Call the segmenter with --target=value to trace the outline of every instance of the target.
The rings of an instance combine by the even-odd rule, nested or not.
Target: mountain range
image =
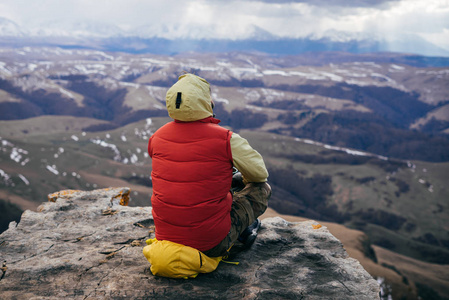
[[[54,46],[72,48],[86,48],[107,51],[120,51],[133,53],[175,54],[192,51],[205,53],[212,52],[248,51],[269,53],[279,55],[294,55],[307,52],[328,51],[341,51],[355,53],[394,52],[417,54],[429,56],[449,56],[449,51],[441,48],[429,42],[414,34],[405,34],[387,37],[365,33],[356,33],[333,30],[329,30],[319,35],[314,34],[299,38],[287,38],[277,36],[255,25],[249,25],[232,38],[220,35],[220,28],[208,27],[193,25],[182,26],[178,25],[145,25],[125,30],[113,24],[90,21],[82,21],[70,23],[64,22],[48,22],[32,29],[22,28],[11,20],[0,17],[0,44],[6,46],[20,47],[29,46]]]
[[[151,162],[146,152],[146,143],[151,134],[169,120],[165,107],[165,92],[183,71],[193,72],[205,78],[211,83],[216,115],[224,125],[243,136],[263,155],[270,173],[270,182],[274,193],[269,206],[280,213],[340,223],[363,232],[369,237],[365,251],[369,257],[370,245],[431,265],[449,265],[448,197],[447,176],[449,169],[449,78],[448,59],[396,53],[359,54],[338,52],[308,53],[290,56],[235,52],[219,53],[183,53],[176,55],[136,54],[83,49],[33,47],[0,47],[0,204],[1,220],[17,220],[24,209],[36,209],[49,193],[65,189],[92,189],[113,186],[127,186],[131,188],[132,206],[148,206],[151,193]],[[440,281],[426,278],[406,283],[407,267],[388,263],[389,268],[402,278],[404,289],[414,289],[418,284],[431,294],[448,295],[447,289]]]

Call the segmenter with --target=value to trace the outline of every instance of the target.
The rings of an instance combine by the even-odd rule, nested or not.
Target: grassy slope
[[[19,102],[22,101],[18,98],[5,91],[1,90],[0,91],[0,103],[5,102]]]
[[[149,176],[150,160],[145,157],[147,141],[136,135],[136,125],[132,124],[114,131],[97,133],[87,133],[83,136],[80,132],[80,127],[91,125],[90,119],[81,119],[76,122],[68,122],[76,118],[68,117],[41,117],[27,120],[21,126],[15,127],[15,121],[2,122],[9,126],[1,126],[0,135],[4,140],[14,145],[5,147],[8,151],[0,152],[1,169],[10,175],[12,181],[15,186],[1,184],[0,195],[5,200],[14,202],[24,209],[36,208],[44,200],[48,194],[58,190],[67,189],[88,189],[115,186],[130,186],[133,190],[133,200],[132,205],[148,205],[151,192]],[[110,144],[116,145],[123,159],[130,159],[133,154],[138,158],[138,162],[134,164],[123,164],[113,160],[114,154],[112,150],[92,143],[90,139],[100,139]],[[24,156],[19,163],[12,160],[10,156],[12,147],[26,150],[30,154]],[[56,175],[49,171],[47,166],[55,166],[60,174]],[[31,184],[27,185],[19,178],[19,174],[23,175]],[[27,156],[31,159],[24,166],[20,164]],[[71,124],[67,131],[63,124]],[[72,135],[78,137],[78,141],[71,139]],[[144,121],[139,124],[139,130],[143,127]],[[125,136],[127,140],[123,141],[121,136]],[[30,130],[24,134],[23,129]]]
[[[289,156],[297,153],[321,156],[327,155],[322,153],[323,148],[297,141],[293,138],[259,132],[244,131],[240,133],[247,138],[250,142],[264,157],[268,168],[292,169],[306,177],[310,177],[316,174],[328,175],[332,177],[332,185],[334,193],[328,201],[337,204],[339,211],[343,213],[348,212],[355,215],[360,211],[381,210],[406,220],[398,229],[388,227],[396,220],[376,220],[378,226],[373,227],[372,223],[355,216],[345,223],[350,226],[368,231],[371,239],[375,242],[390,234],[392,242],[399,237],[406,238],[408,243],[413,238],[418,238],[427,233],[431,233],[439,239],[444,240],[448,239],[447,233],[449,228],[446,221],[449,217],[449,209],[446,198],[449,193],[445,176],[449,171],[449,163],[412,162],[417,167],[408,167],[404,163],[396,170],[388,170],[392,166],[381,167],[382,160],[374,159],[370,162],[357,165],[332,163],[314,164],[296,160]],[[394,251],[412,255],[405,242],[392,245]],[[400,183],[408,187],[402,187]]]
[[[93,125],[109,123],[108,122],[96,119],[79,117],[65,116],[41,116],[22,120],[4,121],[0,121],[0,136],[4,138],[15,138],[54,134],[68,132],[75,132],[79,133],[83,128]]]

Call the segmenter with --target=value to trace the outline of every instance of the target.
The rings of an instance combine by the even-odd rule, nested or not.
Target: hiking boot
[[[261,220],[257,219],[241,233],[238,239],[244,246],[245,248],[249,248],[254,242],[257,236],[258,231],[261,225]]]

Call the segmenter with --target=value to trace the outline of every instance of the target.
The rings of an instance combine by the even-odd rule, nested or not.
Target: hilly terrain
[[[217,104],[217,112],[225,125],[230,125],[235,131],[244,128],[259,128],[279,134],[307,138],[339,146],[346,146],[391,157],[432,161],[449,161],[447,134],[449,130],[448,69],[444,67],[415,67],[404,64],[395,64],[390,61],[407,61],[408,55],[386,55],[382,63],[377,53],[370,62],[365,54],[351,62],[333,63],[330,54],[322,58],[327,63],[319,65],[317,57],[308,64],[304,64],[304,58],[274,57],[264,55],[234,53],[226,54],[185,54],[173,57],[149,55],[135,55],[84,50],[64,50],[56,48],[22,48],[0,50],[0,119],[7,120],[21,119],[45,115],[67,115],[92,118],[107,121],[85,129],[92,131],[115,128],[149,117],[167,116],[163,104],[165,91],[183,71],[193,72],[208,79],[213,85],[213,96]],[[335,55],[335,61],[342,61],[342,55]],[[423,61],[415,58],[415,64]]]
[[[277,57],[253,53],[201,54],[193,53],[171,56],[47,48],[2,48],[0,53],[0,199],[2,230],[25,209],[35,209],[50,193],[65,189],[91,189],[112,186],[128,186],[133,190],[131,206],[150,205],[151,185],[151,162],[146,151],[148,139],[155,130],[170,120],[165,109],[165,92],[183,71],[192,72],[211,81],[216,115],[224,125],[241,134],[263,155],[270,173],[270,181],[273,191],[270,207],[280,213],[339,223],[364,232],[370,238],[366,245],[430,264],[449,265],[448,185],[449,157],[449,67],[435,67],[427,58],[400,54],[348,55],[341,53],[306,54],[301,56]],[[449,297],[435,282],[424,278],[419,281],[423,290],[444,297]]]

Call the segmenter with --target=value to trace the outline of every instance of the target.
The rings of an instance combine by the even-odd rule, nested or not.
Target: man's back
[[[223,239],[228,232],[231,225],[230,212],[232,201],[232,196],[229,191],[231,186],[232,176],[232,157],[230,147],[231,131],[214,124],[214,118],[208,118],[195,122],[171,122],[162,127],[150,138],[148,150],[152,160],[153,195],[152,200],[153,212],[156,228],[156,237],[160,240],[168,240],[193,247],[202,251],[210,249]]]

